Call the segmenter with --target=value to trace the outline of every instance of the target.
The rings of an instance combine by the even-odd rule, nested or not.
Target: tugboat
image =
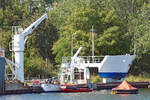
[[[73,86],[62,86],[61,88],[62,92],[92,92],[94,90],[91,88],[80,88]]]

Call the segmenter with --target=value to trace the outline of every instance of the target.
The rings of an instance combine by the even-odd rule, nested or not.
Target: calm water
[[[150,89],[140,89],[139,92],[139,94],[135,94],[123,95],[110,95],[109,92],[111,91],[102,90],[104,91],[95,91],[91,93],[49,93],[33,94],[26,94],[12,95],[8,95],[0,96],[0,100],[150,100]]]

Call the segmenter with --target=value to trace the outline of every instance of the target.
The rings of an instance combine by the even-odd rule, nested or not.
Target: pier
[[[96,90],[110,89],[111,89],[119,85],[121,82],[113,82],[109,83],[97,83],[97,89]],[[148,88],[150,84],[150,82],[130,82],[128,83],[137,88]]]
[[[0,91],[0,95],[17,94],[21,94],[34,93],[44,93],[44,92],[40,86],[41,85],[35,85],[37,86],[32,85],[34,86],[27,86],[23,88],[25,89],[14,90],[10,90]],[[119,82],[104,83],[99,82],[97,83],[90,83],[89,85],[85,84],[80,84],[75,86],[80,87],[86,87],[90,86],[94,88],[93,89],[97,91],[100,90],[109,90],[119,85],[121,83]],[[129,82],[131,85],[137,88],[149,88],[150,84],[150,82]]]

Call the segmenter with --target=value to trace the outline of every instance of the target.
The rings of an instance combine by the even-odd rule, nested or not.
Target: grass
[[[93,83],[98,82],[102,82],[102,77],[101,79],[99,75],[92,75],[91,78],[91,82]]]
[[[129,76],[126,76],[125,80],[129,82],[150,82],[150,76],[148,75],[140,75],[136,76],[132,75],[127,75]],[[102,77],[101,79],[99,75],[92,75],[91,78],[91,82],[95,83],[96,82],[102,82]]]
[[[146,81],[150,82],[150,76],[146,75],[142,75],[136,76],[130,75],[128,76],[127,76],[125,80],[129,82],[148,82]]]

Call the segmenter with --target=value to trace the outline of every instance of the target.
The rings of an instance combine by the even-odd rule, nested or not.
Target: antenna
[[[94,29],[92,24],[92,57],[94,57]]]

